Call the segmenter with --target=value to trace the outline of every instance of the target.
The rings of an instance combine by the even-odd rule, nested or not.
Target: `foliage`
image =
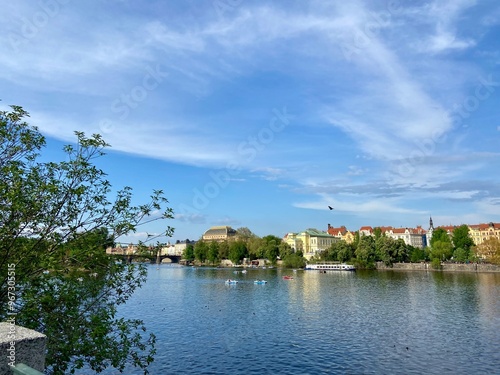
[[[358,260],[369,266],[369,265],[375,261],[376,256],[375,239],[371,236],[364,236],[364,235],[360,237],[359,242],[355,251],[355,255]]]
[[[474,245],[474,241],[472,239],[469,235],[469,229],[467,225],[462,225],[454,229],[452,236],[452,241],[454,246],[454,250],[461,249],[463,251],[459,252],[459,256],[464,257],[464,259],[468,259],[469,254],[470,250]],[[456,256],[453,257],[456,258]]]
[[[489,263],[500,265],[500,239],[492,237],[480,244],[474,247],[474,251],[477,257],[484,260]]]
[[[168,202],[160,190],[154,191],[148,204],[132,206],[132,190],[127,187],[117,192],[114,199],[110,200],[111,186],[104,172],[94,165],[94,160],[102,156],[107,145],[99,134],[88,138],[81,132],[76,132],[77,142],[64,148],[68,159],[60,162],[40,162],[39,158],[46,141],[36,127],[28,125],[23,119],[29,115],[20,107],[12,105],[12,111],[0,112],[0,276],[2,284],[0,292],[0,318],[5,319],[9,312],[16,312],[16,323],[40,331],[49,337],[46,361],[48,373],[73,373],[84,365],[99,373],[109,365],[123,370],[128,363],[141,368],[147,373],[147,367],[153,359],[155,335],[143,336],[144,327],[140,320],[127,320],[116,317],[116,307],[125,302],[145,280],[145,270],[140,266],[120,264],[105,254],[105,248],[121,235],[136,231],[139,226],[152,220],[173,218],[171,208],[161,211]],[[16,270],[16,302],[7,304],[7,265]],[[164,235],[171,235],[173,228],[167,227]]]
[[[451,243],[451,241],[434,241],[431,250],[430,256],[431,260],[438,259],[439,261],[443,261],[447,260],[451,258],[453,253],[453,247]]]
[[[212,241],[209,245],[208,247],[207,260],[212,264],[219,260],[219,243],[215,241]]]
[[[244,242],[240,240],[236,240],[238,241],[234,241],[229,244],[229,258],[233,263],[234,264],[238,264],[246,257],[247,253],[247,248],[245,242]]]
[[[432,268],[437,270],[442,268],[441,261],[439,258],[433,258],[431,261],[431,266]]]
[[[349,260],[354,257],[354,248],[353,244],[349,244],[342,240],[341,241],[335,242],[327,249],[320,254],[320,259],[324,261],[334,261],[345,262]]]
[[[439,241],[442,242],[450,243],[451,245],[451,241],[450,237],[446,231],[442,228],[438,228],[433,231],[432,237],[430,240],[430,244],[431,248],[433,247],[434,243]]]
[[[469,261],[469,251],[466,250],[462,248],[458,248],[453,251],[453,260],[459,262],[466,262],[468,259]]]
[[[187,244],[186,247],[183,252],[182,258],[186,260],[187,261],[193,261],[195,258],[194,252],[194,248],[193,244]]]
[[[273,264],[275,264],[280,253],[280,245],[283,240],[273,235],[268,235],[263,237],[261,247],[262,245],[262,251],[266,258]]]
[[[194,255],[195,259],[202,263],[204,263],[207,258],[208,254],[208,248],[209,250],[208,244],[207,242],[200,240],[195,243],[194,250]]]
[[[424,249],[416,248],[418,247],[409,246],[409,258],[410,262],[414,262],[415,263],[427,260],[427,256],[425,251]]]
[[[246,227],[241,227],[236,230],[237,238],[246,242],[247,241],[254,238],[258,238],[257,237],[253,232],[252,234],[251,230]]]
[[[304,268],[306,264],[305,260],[302,255],[303,254],[295,253],[291,253],[284,256],[283,261],[283,266],[287,268]]]

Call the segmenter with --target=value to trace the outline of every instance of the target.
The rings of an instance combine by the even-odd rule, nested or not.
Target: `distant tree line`
[[[272,235],[268,235],[261,238],[254,234],[247,227],[237,229],[237,236],[220,242],[199,240],[194,245],[188,243],[182,257],[188,261],[196,261],[204,264],[213,265],[218,264],[223,260],[228,259],[234,264],[241,264],[245,258],[249,260],[261,259],[265,259],[271,264],[275,265],[278,260],[282,260],[285,267],[298,268],[305,266],[305,261],[302,252],[296,252],[286,243],[279,237]]]
[[[476,262],[480,259],[493,264],[500,264],[500,240],[493,238],[475,247],[466,224],[454,229],[451,236],[442,228],[435,229],[429,243],[424,249],[406,244],[403,239],[395,239],[384,234],[380,228],[374,228],[374,236],[365,236],[356,231],[353,243],[348,243],[342,240],[335,243],[312,258],[311,262],[331,261],[352,263],[359,268],[375,268],[376,262],[382,262],[388,266],[398,262],[415,262],[430,261],[435,268],[439,268],[442,262],[446,261],[463,262]],[[273,235],[269,235],[261,238],[252,233],[248,228],[238,228],[236,238],[220,242],[214,242],[197,241],[195,245],[188,244],[182,257],[189,261],[195,261],[209,265],[219,264],[223,259],[229,259],[235,264],[240,264],[245,258],[250,260],[259,259],[266,259],[272,264],[276,264],[278,260],[282,260],[283,267],[298,268],[304,267],[306,262],[301,251],[295,251],[280,238]]]

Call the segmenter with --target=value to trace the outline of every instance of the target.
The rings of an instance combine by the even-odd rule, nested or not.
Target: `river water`
[[[150,265],[147,282],[119,312],[128,318],[141,318],[157,337],[157,353],[149,371],[154,374],[500,374],[500,273],[451,273],[416,271],[340,271],[323,274],[313,271],[270,269],[249,269],[247,273],[233,274],[234,269],[195,268],[172,265]],[[225,285],[227,278],[238,279],[237,285]],[[264,285],[253,284],[254,279],[264,279],[269,282]],[[284,274],[293,276],[293,280],[283,280]]]

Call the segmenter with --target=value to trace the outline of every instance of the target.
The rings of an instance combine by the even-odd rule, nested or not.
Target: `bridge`
[[[119,245],[118,247],[110,247],[106,249],[106,253],[110,255],[115,256],[125,262],[130,263],[134,261],[146,260],[147,259],[152,263],[179,263],[182,258],[182,251],[176,250],[173,246],[169,246],[158,249],[151,248],[145,249],[143,248],[141,252],[137,245],[130,244],[126,246]]]
[[[160,255],[138,254],[110,254],[115,256],[123,261],[127,263],[131,263],[135,260],[143,260],[148,259],[152,264],[157,263],[155,264],[168,263],[180,263],[182,257],[178,255]]]

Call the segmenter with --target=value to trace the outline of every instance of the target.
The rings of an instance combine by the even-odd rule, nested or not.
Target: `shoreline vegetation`
[[[434,267],[432,263],[427,261],[428,262],[418,262],[414,263],[408,262],[400,262],[387,265],[383,262],[375,262],[374,268],[369,268],[357,267],[358,270],[376,270],[385,271],[389,270],[402,271],[433,271],[456,272],[474,272],[478,273],[495,272],[500,273],[500,265],[480,262],[478,263],[442,262],[438,268]],[[187,264],[183,262],[181,265],[187,266],[200,267],[234,268],[236,269],[245,268],[252,268],[252,265],[243,265],[241,264],[235,265],[224,262],[218,265],[211,265],[194,262]],[[274,268],[283,269],[288,269],[291,267],[286,267],[278,261],[278,262]],[[263,267],[259,266],[253,268],[262,269]],[[164,264],[176,264],[174,263],[161,263]],[[266,267],[273,269],[272,265],[271,267]]]

